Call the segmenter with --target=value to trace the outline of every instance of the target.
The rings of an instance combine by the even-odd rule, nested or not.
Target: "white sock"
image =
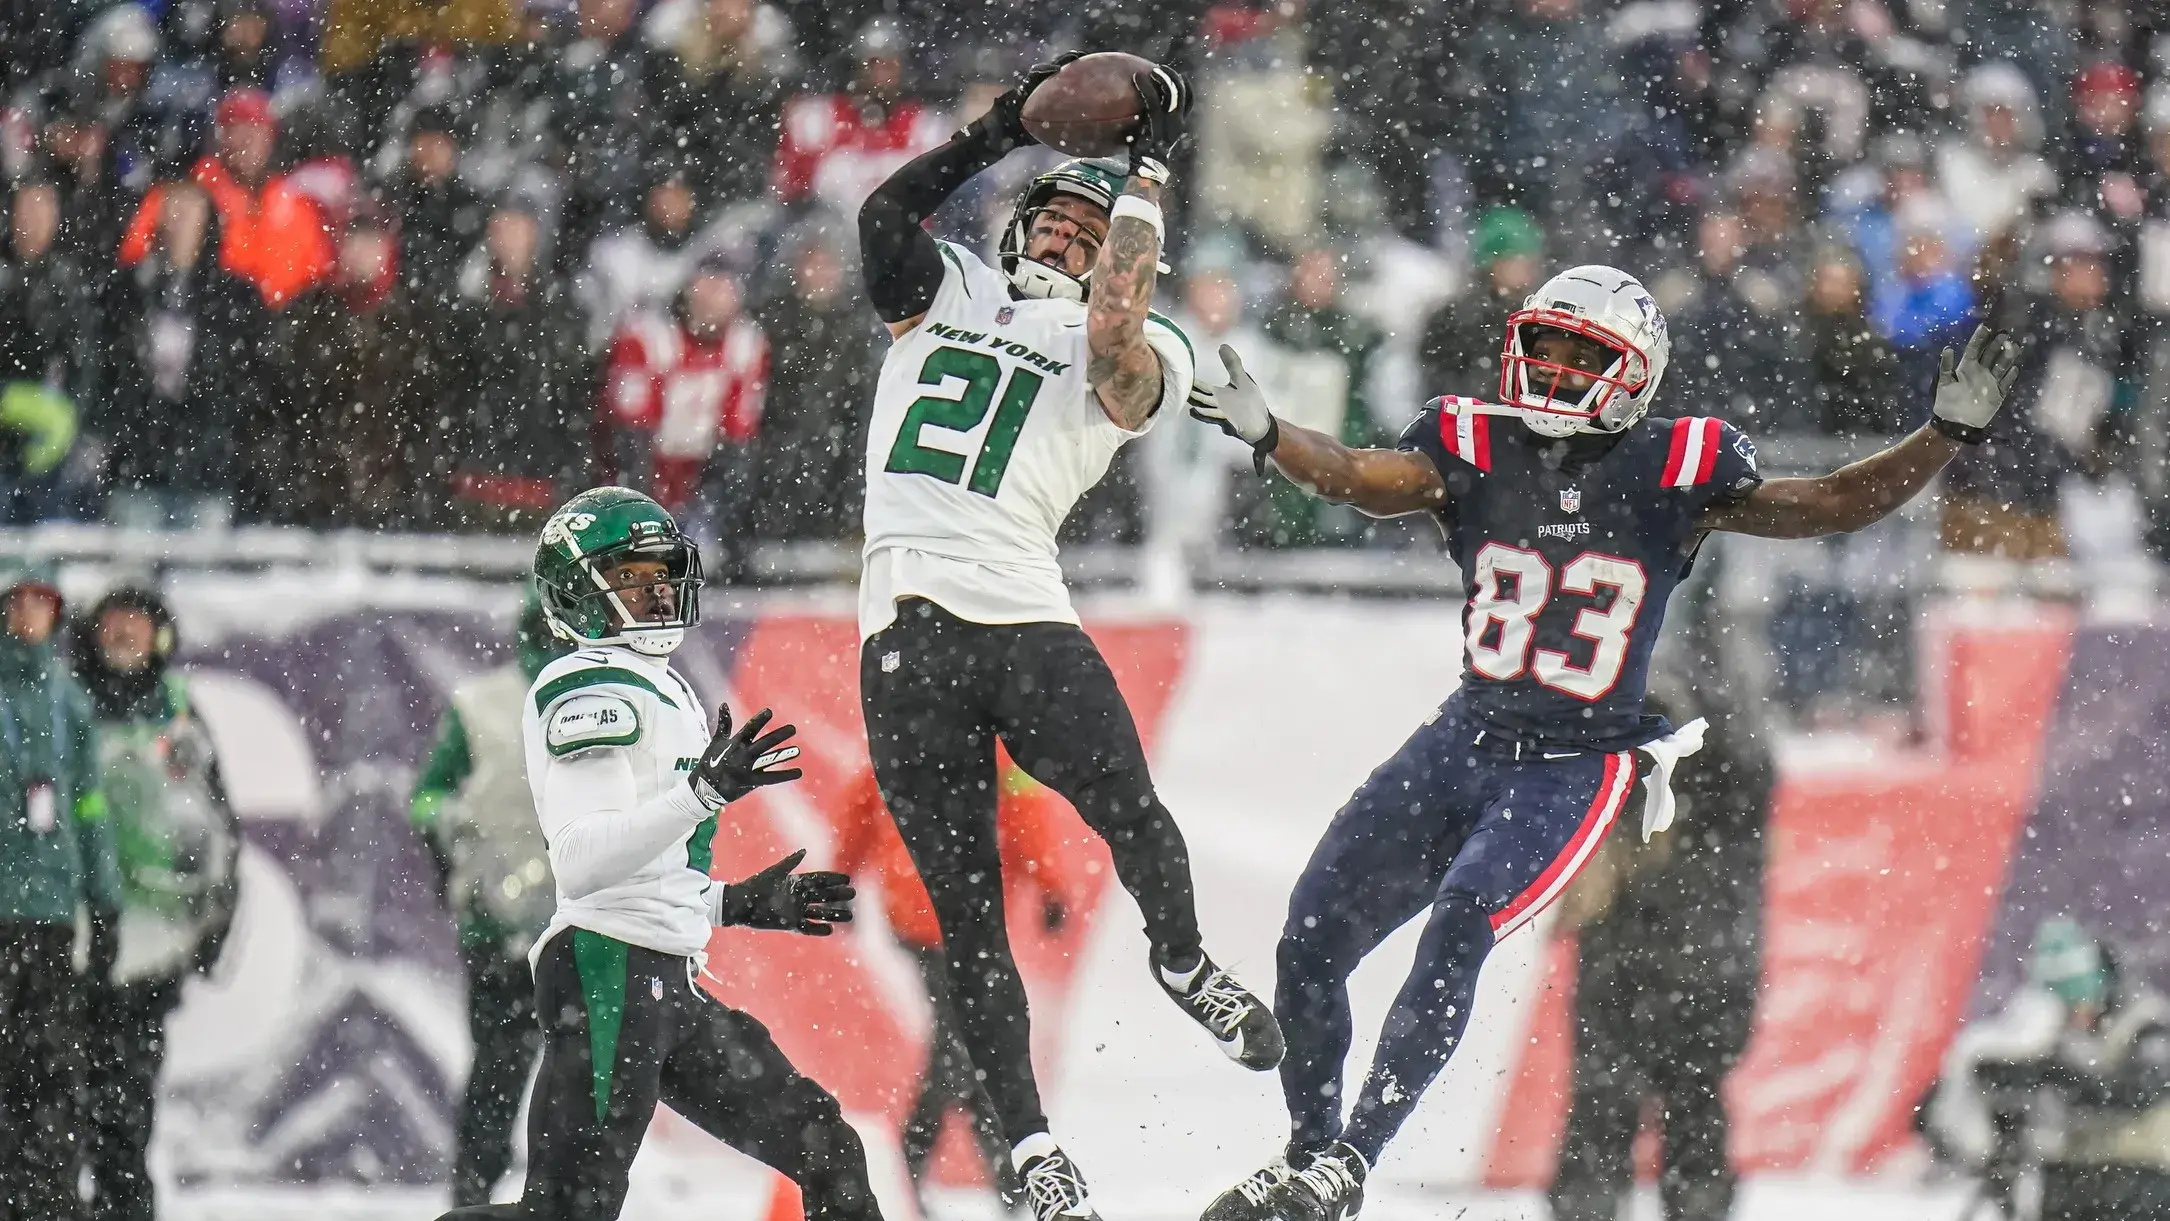
[[[1204,968],[1205,958],[1201,952],[1196,963],[1189,969],[1179,972],[1163,967],[1156,968],[1162,980],[1170,987],[1180,992],[1187,993],[1200,976]]]
[[[1050,1134],[1044,1131],[1029,1135],[1014,1146],[1012,1156],[1013,1168],[1022,1171],[1024,1164],[1030,1159],[1058,1151],[1058,1146]]]

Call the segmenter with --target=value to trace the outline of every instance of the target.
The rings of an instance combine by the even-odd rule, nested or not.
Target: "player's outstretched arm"
[[[1740,500],[1707,510],[1697,522],[1701,528],[1776,538],[1803,538],[1858,530],[1879,521],[1919,493],[1965,445],[1981,442],[2017,377],[2020,350],[2013,340],[1978,326],[1960,359],[1945,349],[1930,423],[1891,447],[1821,477],[1778,479],[1762,483]]]
[[[1270,458],[1292,482],[1325,499],[1352,505],[1369,516],[1388,517],[1435,509],[1447,503],[1447,488],[1438,468],[1429,457],[1414,451],[1350,447],[1326,434],[1279,421],[1272,414],[1255,379],[1244,369],[1240,356],[1232,347],[1223,344],[1218,351],[1232,381],[1226,386],[1195,385],[1189,398],[1192,417],[1216,426],[1250,445],[1259,471]]]
[[[943,280],[944,261],[933,239],[923,225],[960,186],[1015,148],[1038,143],[1024,128],[1021,115],[1025,100],[1035,87],[1078,54],[1072,53],[1032,68],[1019,84],[993,101],[987,113],[955,134],[950,140],[906,163],[879,186],[864,203],[858,215],[863,275],[872,304],[894,337],[914,329],[931,306]]]
[[[1163,234],[1160,201],[1169,176],[1168,161],[1180,139],[1191,99],[1188,87],[1172,70],[1158,67],[1136,79],[1140,110],[1139,126],[1130,136],[1131,167],[1123,191],[1111,211],[1108,231],[1092,272],[1086,329],[1088,342],[1087,376],[1108,418],[1130,432],[1142,429],[1163,397],[1163,365],[1145,337],[1145,325],[1156,285]]]

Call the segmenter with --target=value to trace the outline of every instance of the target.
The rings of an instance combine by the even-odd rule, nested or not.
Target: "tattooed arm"
[[[1145,338],[1145,324],[1157,278],[1160,238],[1152,224],[1139,215],[1121,215],[1111,222],[1092,275],[1086,327],[1089,356],[1086,373],[1108,418],[1127,432],[1143,429],[1161,400],[1163,372],[1160,359]],[[1158,184],[1134,175],[1127,180],[1124,194],[1158,205],[1162,192]]]

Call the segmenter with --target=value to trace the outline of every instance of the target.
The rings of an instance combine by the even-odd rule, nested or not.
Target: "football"
[[[1041,83],[1026,100],[1022,113],[1023,126],[1042,143],[1069,155],[1091,157],[1112,155],[1124,149],[1124,137],[1138,121],[1138,101],[1133,78],[1153,70],[1152,61],[1124,52],[1103,52],[1086,55],[1064,66],[1053,76]]]

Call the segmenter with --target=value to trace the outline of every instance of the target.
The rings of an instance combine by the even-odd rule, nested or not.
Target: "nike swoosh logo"
[[[1583,752],[1569,752],[1561,753],[1545,752],[1542,756],[1543,759],[1550,761],[1580,757]]]

